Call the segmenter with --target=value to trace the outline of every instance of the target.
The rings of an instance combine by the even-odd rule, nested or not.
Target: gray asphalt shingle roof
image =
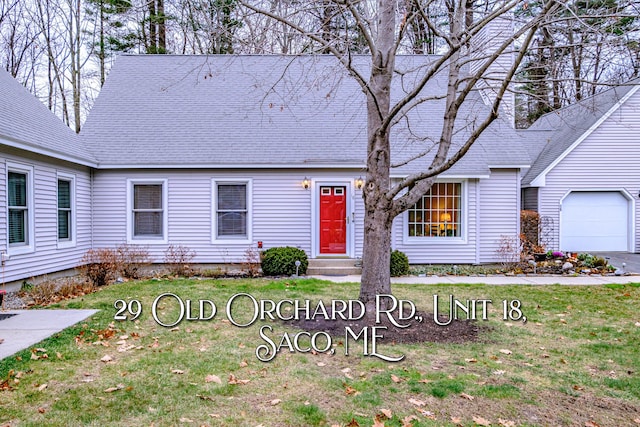
[[[4,143],[55,157],[72,161],[83,164],[95,164],[95,159],[81,142],[79,137],[67,126],[60,120],[41,102],[16,81],[11,75],[4,70],[0,68],[0,140],[4,140]]]
[[[624,85],[617,86],[563,108],[546,114],[541,117],[528,129],[520,132],[527,141],[526,145],[534,162],[522,181],[522,185],[528,185],[567,150],[586,132],[595,124],[625,96],[633,87],[639,85],[640,81],[637,80]]]
[[[103,167],[243,167],[300,166],[364,167],[367,141],[365,96],[358,85],[331,56],[223,56],[125,55],[118,58],[81,132],[82,139]],[[488,166],[528,164],[529,158],[515,131],[498,120],[480,139],[467,155],[451,170],[449,174],[488,174]],[[424,150],[424,140],[438,136],[442,126],[444,100],[426,102],[410,113],[410,131],[404,122],[395,127],[393,162],[399,162]],[[407,71],[401,81],[408,86],[423,69],[419,66],[431,58],[422,56],[402,56],[397,59],[398,67]],[[488,111],[478,94],[473,94],[460,113],[471,129],[476,113]],[[424,96],[442,95],[446,89],[446,76],[439,76],[426,86]],[[430,155],[413,164],[396,169],[392,173],[401,174],[426,167]],[[365,69],[369,57],[354,57],[354,63]],[[470,130],[460,128],[457,137],[458,143]],[[396,97],[403,93],[399,83],[392,95]]]

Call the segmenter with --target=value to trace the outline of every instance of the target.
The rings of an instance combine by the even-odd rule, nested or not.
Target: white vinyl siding
[[[0,194],[0,250],[8,251],[10,256],[5,265],[5,278],[7,282],[26,279],[36,276],[74,268],[79,264],[84,253],[91,248],[91,227],[90,172],[88,168],[47,159],[41,156],[28,154],[16,149],[7,149],[0,156]],[[16,166],[25,168],[32,173],[31,211],[30,215],[32,231],[28,250],[9,246],[7,214],[8,214],[7,195],[8,186],[7,177],[8,170]],[[69,247],[61,244],[58,238],[58,178],[62,173],[75,177],[75,246]]]
[[[126,186],[127,180],[142,181],[167,180],[167,240],[165,244],[150,245],[149,250],[154,262],[162,262],[166,248],[172,243],[187,246],[197,253],[194,263],[237,263],[242,262],[249,247],[256,247],[259,240],[265,249],[277,246],[297,246],[311,256],[312,216],[312,191],[304,189],[301,184],[304,175],[323,180],[344,179],[345,173],[334,172],[253,170],[249,180],[247,171],[213,170],[112,170],[108,171],[96,170],[94,177],[94,247],[113,247],[125,241],[127,231]],[[214,222],[214,191],[216,182],[225,183],[249,183],[247,190],[249,215],[247,229],[250,238],[216,240]],[[362,256],[362,226],[363,212],[361,191],[356,191],[354,196],[356,228],[357,242],[354,256]]]
[[[129,180],[127,188],[128,194],[127,200],[128,206],[128,235],[127,242],[134,244],[163,244],[167,242],[167,180]]]
[[[640,220],[640,210],[637,198],[640,191],[640,121],[640,93],[637,92],[559,163],[547,174],[545,186],[538,189],[539,213],[552,222],[549,231],[549,249],[560,250],[561,208],[561,201],[571,191],[613,191],[628,195],[631,214],[628,226],[631,241],[627,250],[640,253],[640,240],[638,236]]]
[[[7,228],[9,255],[29,253],[34,251],[34,242],[35,238],[34,227],[33,200],[33,166],[23,164],[19,163],[7,162],[7,172],[6,176],[7,194],[7,198],[6,202],[7,208],[8,228]]]
[[[490,263],[502,261],[497,251],[500,247],[500,243],[503,238],[518,239],[520,232],[519,227],[520,205],[520,189],[519,185],[520,175],[517,170],[500,170],[492,169],[490,179],[480,180],[479,221],[479,263]]]

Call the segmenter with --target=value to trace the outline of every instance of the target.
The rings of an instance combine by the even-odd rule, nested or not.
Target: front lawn
[[[337,284],[308,279],[270,280],[185,280],[132,282],[109,286],[91,295],[57,304],[56,308],[98,308],[101,312],[25,351],[0,362],[0,426],[48,425],[143,426],[314,426],[383,426],[501,426],[640,426],[640,285],[570,286],[394,285],[394,295],[413,302],[420,311],[432,312],[435,293],[448,308],[449,294],[461,301],[490,299],[486,321],[481,320],[478,341],[461,344],[435,343],[398,344],[378,339],[376,353],[387,357],[405,356],[402,362],[388,362],[378,357],[365,357],[362,342],[336,335],[331,341],[334,354],[305,351],[309,345],[308,335],[300,335],[299,351],[291,353],[285,347],[269,362],[261,362],[255,354],[258,347],[271,345],[262,334],[278,345],[286,334],[293,346],[297,329],[289,322],[252,320],[253,300],[243,295],[231,307],[233,322],[226,318],[227,303],[234,295],[248,294],[269,311],[271,301],[312,299],[312,313],[318,301],[357,299],[358,284]],[[211,320],[185,320],[197,316],[200,300],[212,300],[218,311]],[[174,326],[159,326],[158,321],[169,325],[177,320],[180,308],[177,298],[167,296],[157,302],[155,320],[152,311],[154,300],[164,293],[173,293],[185,304],[184,320]],[[114,320],[118,306],[137,313],[139,300],[142,312],[136,320]],[[521,311],[528,321],[503,321],[503,300],[513,318]],[[290,303],[280,305],[282,315],[292,315]],[[203,303],[203,317],[211,317],[211,305]],[[317,335],[316,348],[325,347],[324,335]],[[191,312],[186,311],[186,300],[191,300]]]

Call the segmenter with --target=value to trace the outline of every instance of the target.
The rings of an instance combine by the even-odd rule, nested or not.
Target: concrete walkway
[[[640,283],[640,275],[612,276],[599,276],[601,275],[583,276],[537,275],[509,276],[499,275],[490,275],[485,277],[475,276],[408,276],[393,278],[391,279],[392,283],[399,284],[478,284],[501,285],[552,285],[556,284],[565,285],[594,285],[617,284]],[[359,283],[361,279],[361,275],[329,276],[318,275],[309,277],[340,283],[345,283],[350,282]]]
[[[0,359],[2,359],[31,346],[56,333],[79,322],[96,313],[99,310],[12,310],[0,311],[0,315],[11,314],[16,314],[0,321],[0,340],[4,340],[0,344]]]

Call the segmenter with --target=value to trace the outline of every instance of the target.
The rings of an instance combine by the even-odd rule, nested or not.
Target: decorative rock
[[[567,271],[575,269],[573,264],[569,262],[565,262],[562,267],[562,270],[566,272]]]

